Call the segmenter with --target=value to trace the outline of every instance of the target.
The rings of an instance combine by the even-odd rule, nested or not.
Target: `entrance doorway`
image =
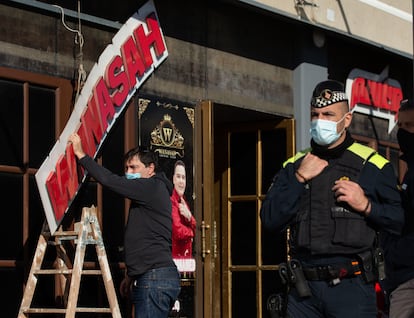
[[[197,200],[202,212],[202,219],[200,244],[203,268],[202,273],[203,278],[202,283],[198,279],[197,312],[204,317],[270,317],[266,305],[268,297],[283,290],[277,272],[277,265],[286,259],[286,240],[283,234],[265,232],[262,228],[260,218],[260,210],[262,202],[275,174],[285,160],[294,153],[294,120],[254,111],[205,102],[201,105],[198,115],[202,117],[201,126],[196,132],[200,139],[202,158],[202,192],[202,200]]]

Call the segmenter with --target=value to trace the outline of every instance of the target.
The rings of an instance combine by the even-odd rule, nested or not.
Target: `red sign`
[[[76,131],[81,137],[83,148],[88,155],[95,158],[106,137],[136,91],[156,68],[167,58],[168,54],[153,2],[149,1],[142,7],[125,23],[112,40],[112,44],[108,45],[92,69],[77,101],[67,124],[58,140],[47,158],[43,163],[36,174],[36,179],[49,227],[52,233],[56,230],[77,193],[81,184],[85,179],[85,175],[78,176],[76,160],[71,146],[67,145],[69,135]]]
[[[393,129],[397,122],[397,117],[400,101],[404,98],[400,84],[395,80],[386,78],[382,80],[380,75],[367,72],[357,69],[353,69],[349,75],[346,84],[346,90],[350,103],[350,108],[353,112],[357,112],[372,116],[386,119],[389,121],[388,132],[389,134]]]

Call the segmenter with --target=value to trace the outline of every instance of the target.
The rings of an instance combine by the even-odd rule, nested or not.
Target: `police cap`
[[[328,80],[319,83],[315,88],[312,95],[311,102],[311,106],[316,108],[320,108],[324,107],[340,102],[344,101],[348,101],[344,88],[344,85],[340,82],[332,80]]]

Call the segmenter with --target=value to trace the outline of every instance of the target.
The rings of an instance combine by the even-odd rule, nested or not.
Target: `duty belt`
[[[356,260],[351,261],[351,262],[343,264],[328,265],[311,267],[303,267],[303,273],[307,280],[315,281],[316,280],[328,281],[332,281],[336,279],[340,279],[357,276],[361,274],[361,269],[358,261]]]

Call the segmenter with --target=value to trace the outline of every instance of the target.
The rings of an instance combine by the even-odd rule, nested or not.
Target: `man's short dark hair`
[[[126,162],[132,159],[133,157],[138,156],[139,160],[147,167],[152,163],[154,164],[155,170],[156,172],[158,169],[158,154],[153,151],[148,147],[144,146],[140,146],[133,148],[126,153],[124,157],[124,161]]]

